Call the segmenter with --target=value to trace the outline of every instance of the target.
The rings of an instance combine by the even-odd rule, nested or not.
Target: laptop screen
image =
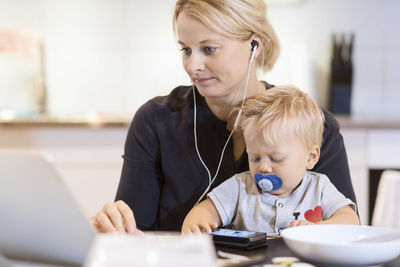
[[[42,154],[28,152],[0,150],[0,210],[1,214],[0,225],[0,253],[9,258],[32,261],[80,265],[84,263],[85,258],[95,234],[94,229],[78,206],[52,164],[46,160]]]

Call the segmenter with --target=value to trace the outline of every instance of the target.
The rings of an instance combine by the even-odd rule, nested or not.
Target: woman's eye
[[[205,54],[208,54],[209,55],[215,52],[216,48],[217,47],[205,47],[204,50]]]
[[[184,48],[186,47],[180,49],[180,50],[183,54],[188,55],[190,55],[190,49],[188,48]]]

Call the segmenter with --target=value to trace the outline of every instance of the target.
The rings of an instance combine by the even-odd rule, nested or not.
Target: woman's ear
[[[314,145],[312,149],[309,152],[309,158],[307,160],[307,164],[306,166],[308,170],[312,169],[318,161],[320,156],[320,147],[316,145]]]
[[[257,36],[258,35],[253,34],[250,41],[251,43],[252,48],[251,51],[253,51],[254,44],[258,45],[257,46],[257,50],[255,56],[256,59],[262,50],[264,43],[263,45],[263,40]]]

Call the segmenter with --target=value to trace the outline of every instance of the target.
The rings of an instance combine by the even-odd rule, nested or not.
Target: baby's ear
[[[320,150],[319,146],[315,145],[314,145],[312,149],[309,152],[309,158],[307,160],[307,166],[306,164],[307,169],[312,169],[318,161],[320,156]]]

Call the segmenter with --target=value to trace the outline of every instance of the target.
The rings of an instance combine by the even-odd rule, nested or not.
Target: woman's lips
[[[208,83],[212,81],[213,80],[215,79],[213,78],[196,78],[194,79],[196,83],[201,84],[203,85]]]

